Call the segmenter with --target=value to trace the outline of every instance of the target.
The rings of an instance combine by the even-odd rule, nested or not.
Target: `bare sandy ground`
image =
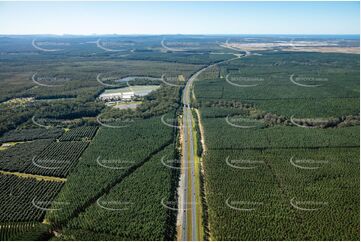
[[[311,52],[330,53],[337,53],[356,54],[360,54],[360,48],[358,47],[294,47],[296,48],[292,48],[282,49],[286,51],[306,52]]]
[[[223,44],[229,48],[234,49],[246,51],[269,50],[276,48],[280,48],[285,51],[306,52],[336,53],[360,54],[360,47],[348,47],[338,46],[337,42],[309,41],[286,41],[288,42],[256,43],[229,43]]]

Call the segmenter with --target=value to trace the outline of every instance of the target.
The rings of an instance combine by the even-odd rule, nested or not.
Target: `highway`
[[[182,98],[183,106],[183,127],[182,162],[181,177],[180,202],[179,207],[182,213],[180,217],[181,221],[181,229],[180,240],[185,241],[194,241],[203,240],[203,233],[202,229],[203,227],[201,219],[202,206],[201,201],[199,174],[200,174],[198,160],[195,156],[195,148],[193,124],[194,118],[193,120],[191,105],[191,92],[193,83],[202,72],[216,65],[226,62],[241,58],[244,55],[240,54],[233,54],[237,57],[209,65],[201,69],[190,77],[185,87]]]
[[[197,212],[196,195],[199,195],[199,191],[196,191],[195,180],[195,167],[194,146],[192,121],[192,114],[190,106],[189,97],[187,99],[185,94],[183,101],[184,102],[183,113],[183,156],[182,170],[183,184],[183,191],[182,206],[183,210],[182,223],[182,240],[200,240],[197,235],[198,235],[197,226],[200,221],[197,221]],[[191,89],[186,87],[185,92],[189,93],[187,90]]]

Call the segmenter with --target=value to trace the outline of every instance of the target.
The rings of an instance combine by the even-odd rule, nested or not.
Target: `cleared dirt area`
[[[294,48],[290,48],[284,49],[282,50],[301,52],[311,52],[330,53],[339,53],[356,54],[360,54],[360,48],[358,47],[298,47]]]
[[[338,46],[337,42],[319,41],[283,41],[281,42],[269,42],[247,43],[228,43],[224,44],[229,48],[248,51],[265,50],[280,49],[284,51],[307,52],[335,53],[339,53],[360,54],[360,47],[342,46]]]

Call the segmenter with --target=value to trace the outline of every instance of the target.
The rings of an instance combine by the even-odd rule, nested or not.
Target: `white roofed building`
[[[121,93],[104,93],[99,96],[99,99],[103,101],[109,101],[126,100],[131,100],[134,96],[135,95],[134,92],[123,92]]]

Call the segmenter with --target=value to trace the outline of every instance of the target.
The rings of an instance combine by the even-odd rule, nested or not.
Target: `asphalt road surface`
[[[199,230],[201,221],[198,221],[197,216],[197,210],[201,212],[201,208],[196,208],[202,204],[197,204],[196,197],[200,195],[200,191],[197,190],[196,183],[196,172],[200,172],[196,170],[195,161],[195,156],[192,124],[193,120],[191,106],[191,88],[193,83],[200,74],[207,69],[219,64],[241,58],[244,55],[240,54],[234,54],[236,57],[210,65],[200,70],[191,76],[188,81],[184,90],[182,99],[183,103],[183,150],[182,148],[183,156],[182,173],[183,185],[182,194],[180,194],[182,204],[178,207],[182,208],[181,225],[181,240],[185,241],[190,240],[194,241],[201,240]]]

